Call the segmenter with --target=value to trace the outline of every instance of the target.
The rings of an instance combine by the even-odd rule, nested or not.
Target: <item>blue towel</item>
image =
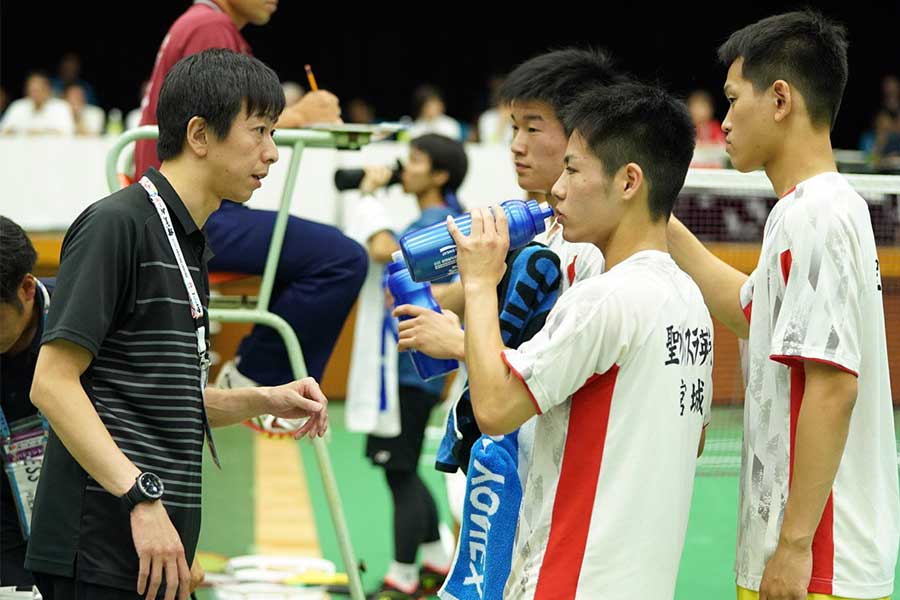
[[[501,598],[509,572],[524,482],[519,477],[519,432],[494,437],[482,435],[476,425],[467,386],[461,397],[449,412],[446,430],[437,454],[436,469],[453,473],[461,465],[466,465],[467,483],[460,538],[451,571],[439,595],[446,600],[475,600]],[[543,245],[532,244],[510,255],[507,260],[507,271],[498,289],[501,310],[499,315],[501,335],[506,347],[516,348],[542,328],[549,312],[558,297],[561,274],[558,256]]]
[[[506,347],[516,348],[542,328],[547,317],[559,295],[559,285],[562,275],[558,256],[544,245],[533,243],[508,255],[506,272],[498,288],[498,297],[501,308],[499,319],[502,339]],[[437,470],[450,473],[456,472],[462,465],[464,472],[469,464],[469,450],[481,434],[474,417],[469,396],[468,385],[462,395],[448,413],[447,427],[438,449],[435,466]]]
[[[522,488],[518,474],[518,434],[514,432],[505,436],[482,436],[473,447],[469,466],[462,525],[453,568],[438,594],[444,600],[474,600],[502,598],[503,590],[510,570],[513,547],[522,495]]]

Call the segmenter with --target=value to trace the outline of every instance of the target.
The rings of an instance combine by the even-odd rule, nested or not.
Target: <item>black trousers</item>
[[[115,588],[100,586],[69,578],[35,572],[34,576],[36,584],[42,595],[44,600],[142,600],[143,596],[139,595],[134,591],[128,591]],[[158,599],[164,597],[164,590],[160,590],[157,595]]]

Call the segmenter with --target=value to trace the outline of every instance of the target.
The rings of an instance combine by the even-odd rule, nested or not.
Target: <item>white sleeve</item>
[[[21,118],[22,106],[21,102],[17,100],[10,104],[3,116],[2,121],[0,121],[0,133],[4,133],[16,131],[19,125]]]
[[[628,347],[634,322],[627,314],[626,303],[612,290],[600,289],[595,285],[589,287],[575,286],[563,295],[551,311],[544,327],[530,340],[515,350],[504,350],[503,359],[513,372],[527,387],[535,403],[537,412],[541,414],[564,402],[584,385],[594,374],[602,374],[618,363]]]
[[[741,287],[739,296],[742,310],[748,323],[751,321],[753,296],[756,276],[758,269],[755,269]]]
[[[365,247],[371,236],[381,231],[392,231],[392,220],[384,204],[370,195],[365,195],[355,192],[344,192],[358,197],[348,204],[349,208],[346,222],[347,224],[345,234]]]
[[[708,390],[706,409],[703,414],[703,428],[705,428],[711,423],[711,414],[713,407],[714,388],[713,387],[713,375],[714,355],[712,360],[710,361],[704,375],[705,379],[705,389]],[[709,320],[709,348],[714,348],[715,342],[715,330],[711,318],[707,317]],[[738,339],[739,345],[747,340]]]
[[[786,225],[790,246],[781,253],[779,264],[781,280],[777,282],[784,285],[780,307],[776,301],[770,359],[790,365],[802,359],[826,363],[858,376],[860,365],[860,290],[862,274],[860,264],[861,251],[856,230],[841,216],[826,210],[811,214],[805,211],[790,218]]]

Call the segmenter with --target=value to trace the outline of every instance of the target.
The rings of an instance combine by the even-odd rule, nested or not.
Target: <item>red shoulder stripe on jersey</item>
[[[804,361],[808,361],[828,365],[859,378],[859,373],[840,364],[830,361],[822,359],[801,356],[779,355],[770,355],[770,360],[781,363],[789,367],[790,367],[800,364]]]
[[[501,352],[501,358],[510,370],[512,374],[520,380],[527,391],[536,411],[536,414],[540,415],[543,414],[539,404],[530,389],[525,379],[508,360],[504,352]]]
[[[619,368],[616,364],[604,374],[591,377],[572,397],[567,433],[559,480],[554,500],[548,541],[537,582],[534,600],[547,600],[563,598],[575,598],[586,547],[608,430],[612,400]]]
[[[742,309],[748,324],[751,323],[752,311],[752,301],[751,301]]]
[[[788,282],[789,276],[792,263],[792,254],[789,248],[780,254],[780,262],[781,270],[785,286]]]

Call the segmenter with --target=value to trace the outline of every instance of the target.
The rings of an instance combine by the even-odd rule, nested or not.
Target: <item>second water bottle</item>
[[[399,243],[413,280],[417,282],[433,281],[458,272],[456,246],[444,221],[409,233],[402,237]],[[510,251],[523,247],[531,241],[536,235],[545,231],[545,220],[554,214],[552,210],[547,204],[539,204],[533,200],[508,200],[501,204],[509,222]],[[471,215],[467,213],[454,219],[457,226],[463,234],[469,235],[471,231]]]
[[[393,256],[393,260],[388,266],[388,287],[394,299],[395,308],[406,303],[430,309],[441,313],[440,307],[433,297],[429,283],[413,281],[400,252],[396,251]],[[424,381],[445,375],[457,369],[459,365],[458,361],[450,359],[437,359],[418,351],[412,350],[410,355],[417,373]],[[406,320],[412,317],[402,316],[399,320]]]

